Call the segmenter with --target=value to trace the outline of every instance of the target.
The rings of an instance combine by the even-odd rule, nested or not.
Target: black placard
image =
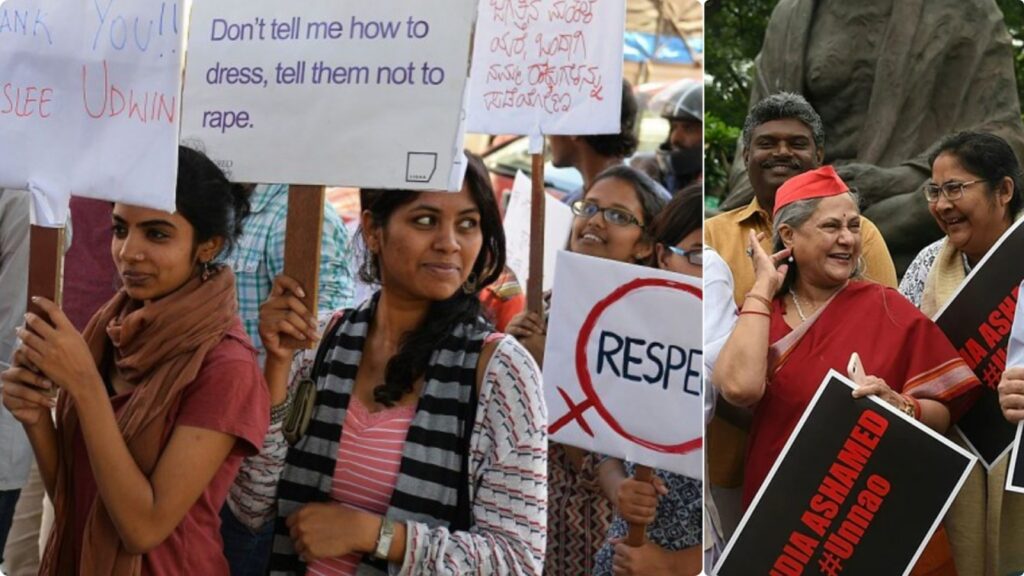
[[[990,468],[1011,447],[1016,429],[1004,419],[999,406],[997,388],[1001,376],[1006,367],[1007,347],[1021,280],[1024,276],[1024,219],[1009,230],[970,274],[960,289],[934,319],[984,385],[982,395],[971,409],[956,423],[959,431],[986,468]]]
[[[854,399],[851,394],[853,385],[831,370],[801,419],[717,565],[715,573],[723,576],[772,575],[881,576],[907,574],[965,479],[975,459],[964,450],[873,397]]]

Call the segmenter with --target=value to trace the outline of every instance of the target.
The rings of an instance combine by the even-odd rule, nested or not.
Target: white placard
[[[1007,351],[1006,367],[1024,367],[1024,308],[1019,303],[1019,292],[1024,289],[1023,281],[1018,292],[1018,304],[1016,309]],[[1021,454],[1021,445],[1024,434],[1024,422],[1018,423],[1009,464],[1005,486],[1006,490],[1019,493],[1024,493],[1024,485],[1021,481],[1019,470],[1024,464]]]
[[[521,286],[526,287],[529,277],[530,233],[532,198],[532,184],[530,178],[520,171],[516,175],[509,202],[505,212],[504,225],[506,240],[506,263],[513,272]],[[550,290],[553,286],[556,255],[558,251],[566,248],[574,217],[570,208],[545,192],[544,252],[543,291]]]
[[[702,443],[703,429],[701,391],[702,363],[702,296],[700,279],[649,268],[560,251],[558,255],[544,366],[545,397],[549,415],[549,433],[554,441],[697,478],[703,476]],[[654,318],[658,321],[637,321]]]
[[[495,134],[610,134],[619,132],[623,66],[623,39],[626,3],[622,0],[480,0],[480,11],[475,36],[470,92],[468,129],[472,132]]]
[[[66,218],[70,194],[174,211],[181,76],[183,4],[182,0],[6,0],[0,6],[0,188],[31,189],[34,199],[34,218],[39,225],[61,226]]]
[[[476,0],[421,0],[417,2],[382,2],[378,0],[308,0],[298,3],[283,3],[276,0],[207,0],[195,3],[190,28],[182,129],[182,142],[201,142],[211,156],[238,181],[273,182],[415,189],[448,189],[462,161],[462,133],[460,129]]]

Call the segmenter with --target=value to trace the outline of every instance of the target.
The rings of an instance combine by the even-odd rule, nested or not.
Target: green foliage
[[[707,152],[705,168],[706,188],[708,196],[721,196],[724,192],[728,170],[731,163],[737,137],[744,121],[749,102],[753,61],[761,48],[767,23],[777,0],[708,0],[705,6],[705,137]],[[1015,63],[1019,99],[1024,104],[1024,2],[1020,0],[995,0],[1003,13],[1014,45]]]

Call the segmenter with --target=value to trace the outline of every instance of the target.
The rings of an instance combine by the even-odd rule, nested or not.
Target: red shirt
[[[238,322],[218,345],[209,352],[196,379],[186,387],[177,405],[169,413],[163,441],[165,446],[176,426],[191,426],[225,433],[238,437],[235,446],[200,497],[165,541],[144,555],[142,573],[147,576],[192,574],[208,576],[229,575],[229,568],[223,553],[219,514],[244,457],[258,453],[269,425],[269,392],[257,364],[255,352]],[[98,493],[81,430],[75,436],[73,466],[75,558],[80,558],[87,514]],[[133,390],[110,398],[116,414],[124,408]]]

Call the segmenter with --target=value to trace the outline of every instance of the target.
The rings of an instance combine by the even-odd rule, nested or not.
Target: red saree
[[[775,299],[771,318],[768,381],[764,395],[755,409],[749,438],[744,481],[744,506],[749,505],[828,370],[833,368],[844,374],[851,354],[856,351],[860,356],[867,374],[881,378],[897,392],[905,392],[917,398],[940,401],[948,407],[954,422],[969,406],[980,383],[941,331],[897,291],[871,282],[852,282],[795,330],[784,322],[782,299]]]

